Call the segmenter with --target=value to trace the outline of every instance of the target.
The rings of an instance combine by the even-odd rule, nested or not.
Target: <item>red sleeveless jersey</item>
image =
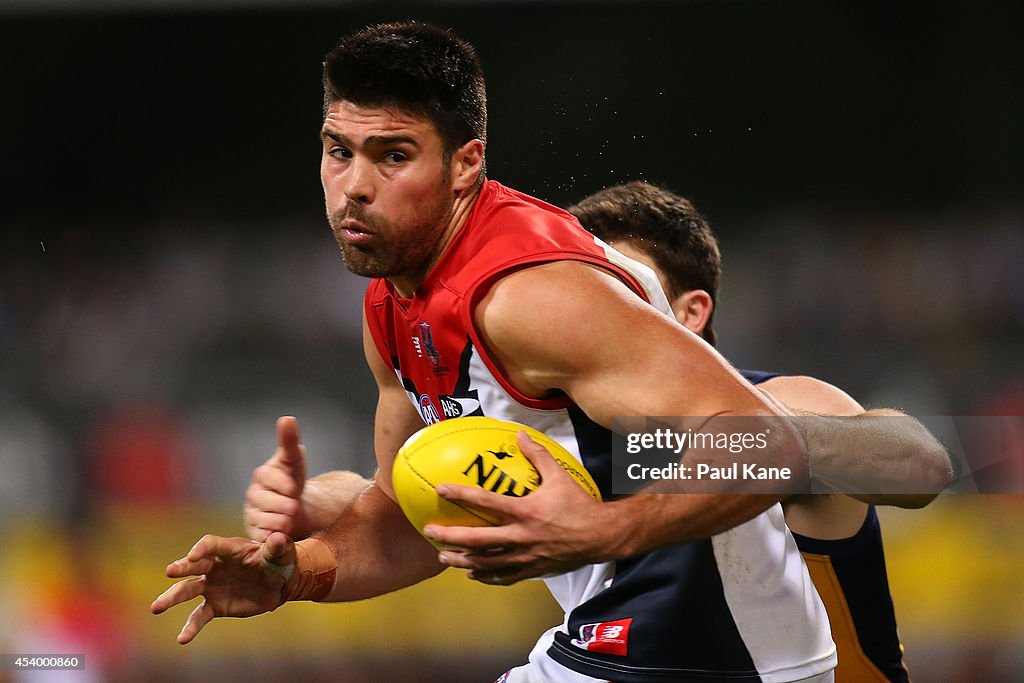
[[[635,274],[625,268],[636,266],[579,226],[574,216],[565,211],[488,179],[483,186],[466,223],[412,298],[402,298],[386,279],[373,279],[365,294],[365,310],[372,337],[381,356],[390,363],[412,395],[425,423],[476,413],[454,399],[462,376],[459,366],[471,343],[498,384],[519,403],[530,408],[553,408],[569,406],[568,398],[537,400],[523,395],[512,386],[486,352],[476,333],[472,318],[474,307],[495,281],[517,269],[550,261],[573,260],[595,264],[612,272],[648,301],[660,294],[660,288],[650,292],[651,282],[642,272]]]

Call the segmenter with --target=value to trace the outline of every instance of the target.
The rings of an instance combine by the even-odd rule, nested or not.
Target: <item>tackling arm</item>
[[[887,409],[866,410],[839,388],[814,378],[793,376],[772,378],[758,386],[793,410],[815,414],[796,419],[807,444],[811,475],[839,493],[844,493],[866,503],[913,508],[926,506],[952,479],[952,464],[946,449],[919,421],[899,411]]]

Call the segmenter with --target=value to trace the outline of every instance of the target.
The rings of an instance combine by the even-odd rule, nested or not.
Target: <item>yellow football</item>
[[[499,523],[492,513],[466,505],[448,501],[438,496],[435,489],[443,482],[483,488],[503,495],[519,497],[529,494],[540,484],[540,476],[516,443],[517,432],[524,431],[536,442],[543,445],[584,490],[597,500],[601,500],[601,495],[595,482],[579,461],[558,443],[538,430],[517,423],[486,417],[451,418],[425,427],[409,438],[397,453],[392,470],[392,482],[399,505],[413,526],[421,533],[426,525],[467,526],[495,525]]]

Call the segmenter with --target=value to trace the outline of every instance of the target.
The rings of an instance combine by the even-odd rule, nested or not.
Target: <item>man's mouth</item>
[[[357,245],[364,244],[373,239],[374,235],[366,229],[363,225],[352,219],[346,219],[341,222],[338,232],[346,242]]]

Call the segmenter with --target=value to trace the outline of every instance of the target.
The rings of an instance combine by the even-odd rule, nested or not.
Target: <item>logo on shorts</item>
[[[593,623],[582,625],[579,630],[579,638],[571,640],[572,645],[589,651],[622,656],[627,656],[628,636],[633,617],[614,621]]]

